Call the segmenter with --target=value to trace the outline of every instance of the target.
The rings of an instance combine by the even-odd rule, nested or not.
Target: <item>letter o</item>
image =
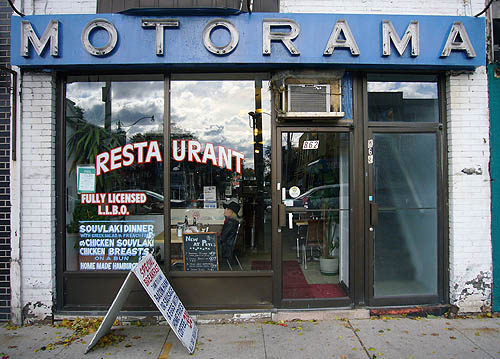
[[[82,32],[81,39],[83,45],[86,51],[90,54],[96,56],[102,56],[106,55],[112,51],[115,47],[118,39],[118,34],[116,29],[112,23],[107,20],[103,19],[95,19],[87,24]],[[96,47],[91,44],[89,37],[92,30],[97,28],[101,28],[105,30],[108,34],[109,38],[108,42],[102,47]]]
[[[215,19],[207,24],[203,31],[203,43],[207,50],[216,55],[225,55],[231,53],[235,49],[238,44],[239,40],[239,34],[235,26],[230,21],[223,19]],[[210,36],[213,30],[222,27],[226,28],[229,32],[231,37],[229,41],[226,45],[222,46],[217,46],[211,41]]]

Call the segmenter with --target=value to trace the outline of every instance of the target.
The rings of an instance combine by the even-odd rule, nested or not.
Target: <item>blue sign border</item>
[[[441,16],[310,14],[255,13],[224,17],[202,16],[166,16],[156,17],[115,14],[68,15],[38,15],[22,17],[13,16],[11,20],[11,63],[15,66],[56,69],[62,67],[91,68],[128,65],[126,67],[167,69],[173,67],[219,66],[246,68],[264,68],[314,66],[361,68],[392,68],[471,69],[486,64],[485,18]],[[107,56],[96,56],[89,54],[82,45],[81,34],[85,26],[94,19],[105,19],[112,23],[118,32],[118,40],[115,48]],[[299,56],[292,55],[283,44],[277,41],[272,42],[270,55],[262,55],[262,19],[284,19],[294,19],[300,26],[300,34],[293,42],[300,52]],[[202,35],[204,27],[215,18],[223,18],[233,23],[239,34],[239,42],[235,50],[225,55],[216,55],[208,51],[203,44]],[[401,57],[392,45],[391,56],[382,56],[382,20],[390,20],[401,38],[410,23],[415,20],[419,23],[420,54],[414,57],[410,56],[411,44],[407,46],[405,53]],[[33,46],[29,43],[29,57],[23,57],[20,52],[22,20],[29,21],[40,39],[51,19],[59,21],[59,36],[58,57],[50,56],[50,47],[48,43],[40,57],[34,50]],[[323,52],[336,22],[341,19],[346,20],[359,47],[360,56],[353,56],[348,49],[337,48],[331,56],[324,56]],[[452,26],[457,20],[463,23],[476,53],[475,57],[469,58],[464,51],[453,50],[449,57],[440,57]],[[158,56],[155,52],[155,29],[142,28],[141,19],[179,19],[180,27],[165,29],[164,55]],[[109,37],[103,29],[95,29],[90,39],[94,46],[103,46]],[[215,44],[226,44],[229,36],[226,30],[220,28],[211,34]]]

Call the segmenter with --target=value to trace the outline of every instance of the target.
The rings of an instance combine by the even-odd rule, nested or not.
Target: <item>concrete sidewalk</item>
[[[84,351],[94,334],[87,335],[64,346],[73,331],[66,328],[59,328],[48,325],[33,325],[14,329],[0,328],[0,358],[89,358],[159,358],[163,359],[192,358],[272,359],[279,358],[293,359],[318,358],[362,359],[371,358],[411,359],[424,358],[458,358],[468,359],[500,358],[500,318],[451,319],[441,318],[402,318],[384,317],[375,319],[364,319],[309,321],[260,322],[228,324],[199,324],[199,337],[195,353],[191,357],[166,325],[137,326],[129,325],[113,327],[112,338],[122,340],[102,347],[98,345],[85,356]]]

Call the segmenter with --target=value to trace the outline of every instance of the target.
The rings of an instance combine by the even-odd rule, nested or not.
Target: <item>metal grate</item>
[[[330,85],[288,85],[288,112],[330,112]]]

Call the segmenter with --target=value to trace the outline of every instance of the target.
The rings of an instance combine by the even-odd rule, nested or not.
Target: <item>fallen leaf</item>
[[[371,347],[367,350],[372,351],[376,351],[376,349],[372,347]]]
[[[480,334],[481,333],[477,332],[476,331],[475,336],[480,336]]]
[[[432,333],[429,335],[434,336],[439,336],[439,334],[437,333]]]
[[[454,340],[457,338],[453,336],[448,337],[453,340]]]

